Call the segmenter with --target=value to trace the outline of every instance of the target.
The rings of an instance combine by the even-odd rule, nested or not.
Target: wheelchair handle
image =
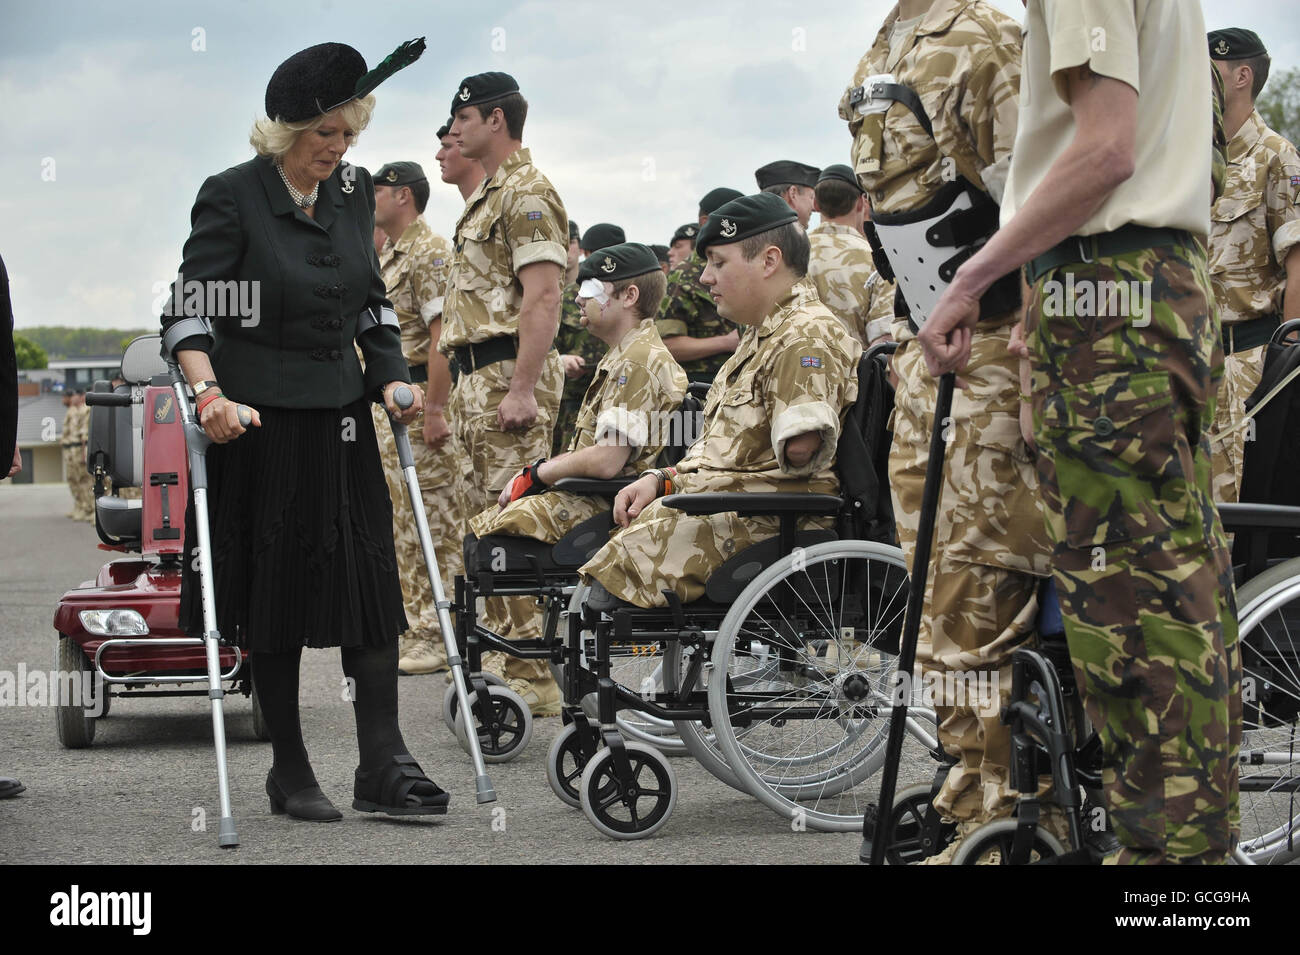
[[[88,406],[105,406],[126,407],[132,404],[132,394],[121,394],[109,392],[86,392],[85,401]]]

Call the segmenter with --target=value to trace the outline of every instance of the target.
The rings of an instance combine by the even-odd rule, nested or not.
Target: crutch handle
[[[405,385],[402,385],[393,391],[393,402],[399,408],[403,410],[410,408],[414,401],[414,395],[411,389]]]
[[[237,407],[237,417],[240,425],[246,428],[251,424],[252,418],[252,413],[250,408],[240,403]]]

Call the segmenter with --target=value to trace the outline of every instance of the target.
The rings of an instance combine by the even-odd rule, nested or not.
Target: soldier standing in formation
[[[464,156],[481,161],[486,177],[472,193],[456,227],[453,265],[449,279],[439,350],[455,358],[457,374],[449,402],[457,458],[463,469],[457,497],[463,519],[481,512],[523,467],[548,455],[563,383],[561,361],[552,346],[559,322],[561,283],[568,256],[567,214],[553,186],[534,166],[521,140],[528,107],[511,75],[493,72],[466,77],[453,96],[451,134]],[[497,653],[484,655],[484,667],[498,672],[535,712],[552,710],[560,695],[544,661],[522,660]],[[532,619],[535,603],[529,598],[489,598],[485,604],[485,625],[506,636],[515,624],[526,629]]]
[[[986,299],[973,335],[972,355],[954,399],[951,421],[936,422],[937,382],[927,372],[908,316],[894,321],[893,337],[901,343],[891,364],[898,377],[889,473],[898,535],[911,569],[932,432],[943,427],[948,438],[946,469],[916,658],[925,671],[992,671],[1003,703],[1010,694],[1010,655],[1034,636],[1039,581],[1051,572],[1033,462],[1019,429],[1019,362],[1007,352],[1011,331],[1018,318],[1019,284],[1003,285]],[[1016,130],[1021,57],[1019,25],[981,0],[903,0],[886,19],[841,102],[840,111],[854,136],[852,158],[886,248],[892,244],[884,223],[894,213],[945,213],[959,190],[983,207],[990,231],[995,228]],[[926,863],[949,863],[963,837],[979,825],[1012,812],[1018,793],[1009,785],[1010,736],[999,717],[999,701],[943,700],[938,702],[939,738],[946,752],[956,760],[933,803],[942,815],[959,824],[957,840]],[[925,292],[941,282],[933,261],[919,282],[909,287],[898,279],[915,319],[924,319]],[[911,263],[890,255],[896,275]],[[944,247],[939,263],[958,251]]]
[[[424,388],[432,380],[447,380],[447,359],[437,351],[451,250],[446,240],[432,231],[422,215],[431,190],[423,168],[413,161],[384,164],[374,175],[376,224],[389,236],[379,260],[387,296],[398,316],[402,348],[412,381]],[[425,674],[447,669],[447,660],[437,612],[416,527],[404,505],[409,496],[386,411],[375,403],[372,408],[385,474],[394,507],[394,539],[409,628],[400,638],[398,668],[401,674]],[[456,515],[454,489],[459,469],[447,439],[447,428],[435,429],[433,442],[425,441],[425,416],[434,412],[428,405],[407,430],[429,529],[448,594],[459,568],[459,522]]]
[[[690,258],[694,251],[694,242],[699,230],[699,225],[696,221],[682,225],[676,229],[672,237],[668,249],[669,274]]]
[[[759,190],[780,196],[797,213],[800,226],[807,230],[814,207],[814,192],[820,171],[817,167],[789,160],[782,160],[770,163],[755,170],[755,177]]]
[[[66,390],[62,397],[62,403],[66,410],[60,433],[64,472],[72,502],[72,509],[65,515],[68,519],[77,520],[83,519],[77,479],[78,469],[84,470],[84,456],[85,442],[78,438],[78,414],[76,408],[76,393],[72,390]]]
[[[722,513],[696,516],[663,506],[657,499],[666,492],[794,492],[835,493],[839,484],[833,468],[843,416],[857,395],[857,367],[862,348],[817,299],[815,288],[807,279],[808,239],[788,205],[774,196],[762,193],[725,203],[710,216],[700,233],[696,251],[709,255],[703,278],[727,318],[748,327],[739,347],[719,371],[705,404],[703,432],[676,468],[652,470],[618,493],[613,518],[623,527],[580,571],[595,580],[589,606],[602,610],[612,607],[611,596],[644,607],[665,606],[664,590],[674,591],[683,603],[702,597],[708,576],[736,552],[778,533],[778,519]]]
[[[890,338],[894,314],[895,285],[879,274],[875,268],[871,247],[862,230],[867,204],[861,187],[851,167],[837,163],[821,171],[815,193],[815,207],[820,216],[820,225],[809,231],[810,255],[808,274],[816,286],[821,300],[866,347]]]
[[[1267,126],[1253,105],[1268,78],[1270,59],[1258,35],[1245,29],[1227,29],[1209,33],[1209,55],[1224,84],[1224,125],[1227,138],[1227,174],[1223,193],[1213,205],[1208,250],[1210,271],[1220,315],[1225,366],[1211,437],[1214,500],[1231,502],[1239,500],[1244,460],[1244,444],[1250,433],[1245,421],[1245,402],[1260,383],[1266,345],[1279,322],[1300,317],[1300,159],[1295,146]]]
[[[920,335],[930,370],[938,374],[963,368],[984,289],[1024,264],[1031,289],[1021,353],[1032,360],[1033,419],[1054,573],[1079,690],[1104,747],[1104,784],[1109,820],[1122,847],[1105,861],[1120,864],[1222,864],[1237,839],[1237,752],[1241,739],[1240,663],[1232,568],[1212,493],[1209,436],[1221,366],[1221,346],[1203,240],[1209,231],[1212,137],[1211,82],[1200,6],[1176,0],[1150,0],[1136,6],[1098,0],[1029,0],[1026,17],[1024,97],[999,232],[958,270]],[[1101,283],[1126,283],[1140,293],[1100,304]],[[1071,307],[1064,307],[1062,288],[1072,288]]]
[[[736,349],[739,343],[739,332],[736,326],[720,317],[708,289],[700,280],[706,264],[698,252],[692,251],[688,258],[669,274],[667,291],[657,322],[657,327],[666,347],[683,368],[691,381],[711,382],[718,369]],[[710,214],[723,204],[742,196],[737,190],[721,187],[712,190],[700,200],[698,221],[702,226]]]
[[[565,382],[551,448],[552,456],[564,450],[572,438],[579,410],[597,364],[606,351],[606,346],[598,337],[589,334],[582,321],[582,311],[577,302],[576,281],[566,285],[562,293],[560,327],[554,344],[564,366]],[[582,236],[578,244],[581,255],[588,256],[598,249],[621,244],[627,240],[622,227],[607,223],[599,223],[590,227]]]

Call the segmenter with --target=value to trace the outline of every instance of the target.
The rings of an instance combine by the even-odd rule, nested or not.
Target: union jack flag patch
[[[626,373],[619,375],[617,382],[618,385],[624,385],[627,381],[627,377]]]
[[[543,215],[541,211],[530,211],[526,213],[527,220],[532,221],[541,219]]]
[[[812,356],[802,356],[800,359],[800,363],[802,367],[811,368],[822,368],[822,360],[820,357]]]

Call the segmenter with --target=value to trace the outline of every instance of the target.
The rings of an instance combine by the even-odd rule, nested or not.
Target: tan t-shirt
[[[1208,232],[1210,217],[1211,90],[1205,27],[1199,4],[1185,0],[1027,0],[1019,125],[1001,216],[1005,224],[1025,202],[1075,136],[1075,125],[1065,94],[1065,71],[1087,63],[1093,72],[1122,81],[1139,92],[1134,174],[1117,188],[1077,232],[1083,236],[1111,231],[1128,224],[1185,229],[1203,238]]]

